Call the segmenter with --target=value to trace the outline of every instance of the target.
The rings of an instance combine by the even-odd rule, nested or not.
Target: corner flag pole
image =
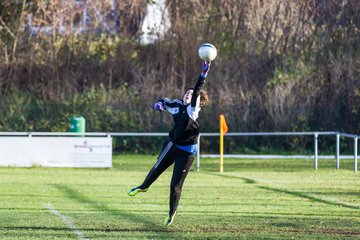
[[[220,131],[220,173],[223,173],[223,156],[224,150],[223,152],[224,142],[224,134],[228,132],[228,128],[226,123],[225,118],[223,114],[221,114],[219,115]]]

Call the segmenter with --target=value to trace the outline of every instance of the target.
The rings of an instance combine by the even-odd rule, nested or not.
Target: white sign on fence
[[[0,137],[0,166],[30,167],[33,166],[56,167],[70,167],[103,168],[107,168],[112,167],[112,137]]]

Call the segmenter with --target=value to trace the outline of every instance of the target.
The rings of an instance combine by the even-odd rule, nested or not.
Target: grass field
[[[182,197],[174,224],[167,228],[161,224],[168,211],[169,180],[171,176],[170,169],[161,176],[148,191],[131,198],[126,195],[129,188],[141,183],[157,156],[130,155],[116,155],[111,169],[12,168],[0,168],[0,239],[360,239],[360,175],[353,172],[351,160],[342,161],[340,170],[336,170],[334,160],[319,160],[319,169],[314,172],[312,160],[257,160],[225,159],[225,174],[218,173],[218,159],[202,159],[200,172],[191,171],[185,183]]]

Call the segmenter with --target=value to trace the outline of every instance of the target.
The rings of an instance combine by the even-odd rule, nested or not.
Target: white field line
[[[56,210],[57,209],[54,209],[51,203],[47,203],[45,207],[54,215],[60,218],[78,237],[78,238],[82,240],[89,239],[89,238],[84,235],[79,229],[77,229],[73,222],[70,219],[70,218]]]

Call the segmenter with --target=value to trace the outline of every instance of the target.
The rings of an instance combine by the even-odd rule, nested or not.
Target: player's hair
[[[200,105],[201,107],[205,106],[205,105],[208,100],[208,95],[206,91],[202,90],[200,92]]]
[[[205,105],[208,100],[208,95],[206,91],[204,90],[200,90],[200,107],[206,106]],[[185,93],[189,90],[194,90],[194,88],[192,87],[187,87],[185,91]]]
[[[185,93],[189,90],[194,90],[194,87],[187,87],[186,86],[185,90],[184,94]]]

